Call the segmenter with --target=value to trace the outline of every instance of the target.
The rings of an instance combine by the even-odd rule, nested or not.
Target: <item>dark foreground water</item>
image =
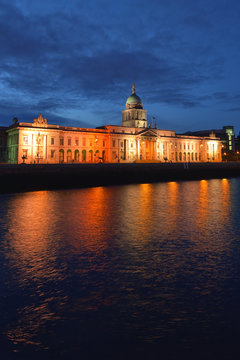
[[[0,331],[0,359],[92,359],[177,359],[183,357],[207,359],[238,358],[240,341],[240,179],[217,180],[135,185],[62,191],[46,191],[0,195]]]

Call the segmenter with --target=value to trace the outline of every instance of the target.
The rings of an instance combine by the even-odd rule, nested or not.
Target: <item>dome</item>
[[[139,96],[135,94],[133,94],[129,96],[126,103],[129,104],[142,104],[142,102]]]
[[[135,84],[133,84],[132,89],[132,94],[127,98],[126,107],[127,108],[140,108],[142,109],[143,107],[141,99],[137,94],[136,96],[135,89]]]

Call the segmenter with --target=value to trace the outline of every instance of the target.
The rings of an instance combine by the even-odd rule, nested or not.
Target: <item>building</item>
[[[106,125],[94,129],[90,128],[67,127],[48,124],[46,119],[41,115],[33,120],[33,123],[18,122],[16,118],[13,124],[6,129],[7,139],[7,144],[8,162],[13,164],[22,162],[34,164],[43,163],[79,163],[86,162],[90,163],[103,162],[203,162],[211,161],[212,162],[221,161],[221,142],[213,133],[208,136],[179,135],[171,130],[162,130],[148,126],[147,119],[147,111],[143,109],[142,101],[135,91],[135,86],[133,85],[132,90],[132,94],[128,97],[125,110],[122,111],[122,122],[121,126],[113,125]]]

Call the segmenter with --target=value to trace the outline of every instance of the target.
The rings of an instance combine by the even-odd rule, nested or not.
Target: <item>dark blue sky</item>
[[[0,0],[0,125],[9,125],[15,115],[22,121],[32,121],[40,112],[51,123],[91,127],[107,124],[121,124],[121,112],[125,107],[126,98],[130,95],[132,82],[136,83],[136,92],[142,99],[144,107],[148,112],[148,119],[155,117],[159,128],[172,129],[178,132],[222,127],[224,125],[234,125],[239,132],[240,114],[240,0],[161,0],[123,0],[119,1],[111,0],[67,0]]]

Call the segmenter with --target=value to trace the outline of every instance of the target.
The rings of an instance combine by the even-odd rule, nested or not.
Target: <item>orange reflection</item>
[[[199,193],[199,197],[197,211],[197,222],[198,226],[201,226],[206,220],[208,215],[209,209],[208,205],[209,199],[209,192],[208,181],[206,180],[202,180],[199,182],[200,186]]]
[[[168,185],[168,191],[169,211],[169,227],[168,225],[169,230],[174,231],[175,231],[178,226],[179,222],[179,183],[175,182],[169,182]]]
[[[103,251],[106,246],[104,239],[104,235],[111,225],[111,217],[109,216],[108,201],[108,194],[112,190],[102,187],[96,187],[73,192],[72,202],[70,206],[69,213],[71,215],[67,224],[68,231],[73,235],[70,240],[71,244],[77,249],[83,251],[84,247],[87,251],[96,252]]]
[[[207,254],[213,251],[220,254],[224,246],[225,247],[223,234],[227,232],[227,227],[230,221],[230,216],[229,212],[230,208],[230,190],[229,181],[226,179],[219,180],[200,181],[200,186],[199,203],[197,224],[199,235],[202,238],[201,243],[195,242],[196,247],[197,245],[196,251],[205,251]],[[215,235],[215,242],[209,240]],[[219,234],[216,241],[216,233],[220,233]]]
[[[154,189],[152,184],[141,184],[137,185],[130,185],[125,187],[121,187],[121,192],[120,197],[118,200],[117,212],[116,212],[118,227],[116,234],[117,239],[119,237],[123,238],[126,243],[124,242],[124,246],[126,246],[126,249],[132,246],[137,247],[142,246],[144,242],[149,240],[149,230],[152,226],[153,216],[153,197]]]
[[[23,272],[23,282],[25,276],[35,277],[50,276],[51,272],[48,267],[47,261],[48,257],[46,255],[51,245],[49,242],[49,237],[54,221],[54,209],[50,207],[53,201],[49,201],[51,196],[50,192],[45,191],[25,193],[16,196],[10,205],[9,210],[9,217],[11,220],[8,225],[11,250],[9,253],[9,257]]]

